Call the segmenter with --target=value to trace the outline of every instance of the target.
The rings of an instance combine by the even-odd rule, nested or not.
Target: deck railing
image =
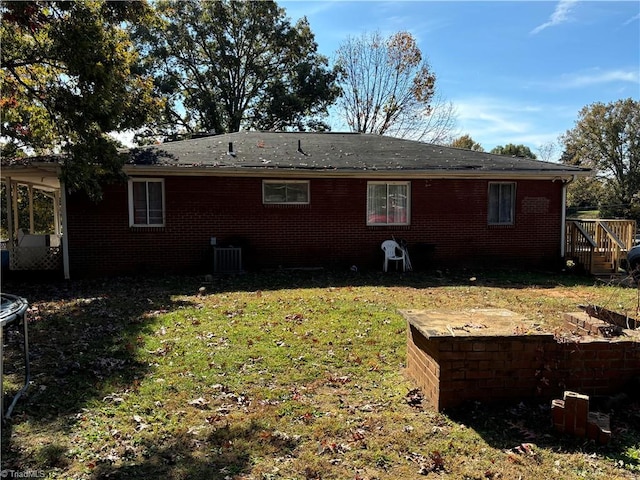
[[[566,258],[585,269],[591,271],[594,256],[594,252],[597,246],[596,242],[590,232],[578,221],[568,219],[566,231]]]
[[[617,273],[623,262],[629,249],[633,246],[636,229],[636,222],[632,220],[598,219],[567,219],[566,238],[566,258],[577,263],[587,271],[591,273],[604,273],[603,269],[611,273]]]

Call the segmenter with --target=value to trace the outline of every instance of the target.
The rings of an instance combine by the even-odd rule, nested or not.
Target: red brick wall
[[[422,389],[424,394],[438,410],[457,406],[467,401],[476,400],[485,402],[516,401],[537,397],[542,399],[561,398],[563,391],[570,390],[589,395],[602,395],[620,392],[626,385],[640,374],[640,343],[628,340],[595,339],[578,343],[564,343],[555,339],[552,334],[496,337],[442,337],[428,340],[416,329],[410,326],[408,330],[407,357],[407,372]]]
[[[72,276],[112,274],[142,269],[171,272],[206,272],[211,270],[210,237],[215,236],[222,245],[242,245],[245,269],[307,266],[381,268],[383,258],[379,243],[393,236],[407,240],[415,269],[426,269],[440,265],[452,267],[479,264],[495,265],[497,259],[503,264],[548,265],[560,259],[561,182],[543,181],[517,181],[515,226],[487,226],[487,200],[488,180],[412,180],[411,185],[411,225],[406,227],[367,227],[365,218],[367,181],[363,179],[310,179],[311,203],[303,206],[265,206],[262,202],[262,179],[241,177],[165,177],[166,227],[154,229],[128,227],[127,184],[106,186],[103,201],[95,205],[79,194],[71,194],[68,199],[68,235]]]

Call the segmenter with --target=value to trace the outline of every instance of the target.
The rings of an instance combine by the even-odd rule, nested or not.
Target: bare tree
[[[544,161],[552,161],[554,156],[558,150],[558,146],[556,142],[552,141],[547,142],[542,144],[537,147],[538,153],[539,158]]]
[[[455,106],[451,101],[447,100],[436,90],[429,106],[425,109],[410,116],[403,117],[404,122],[393,125],[389,132],[390,136],[415,140],[441,145],[446,145],[450,143],[456,134],[457,130],[457,112]]]
[[[341,82],[342,94],[337,103],[350,129],[356,132],[377,134],[445,144],[450,138],[456,122],[454,105],[437,93],[435,87],[436,77],[427,61],[423,59],[422,54],[411,34],[407,32],[399,32],[386,38],[378,32],[372,34],[366,33],[358,37],[350,37],[338,48],[336,62],[341,71]]]

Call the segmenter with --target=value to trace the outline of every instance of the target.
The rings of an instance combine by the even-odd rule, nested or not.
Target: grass
[[[30,325],[32,385],[2,430],[2,469],[42,472],[51,478],[284,479],[408,479],[426,476],[457,479],[636,478],[640,473],[640,410],[637,399],[612,412],[613,441],[604,447],[553,433],[548,405],[528,402],[500,407],[474,404],[456,411],[437,413],[415,395],[413,382],[404,376],[406,330],[404,320],[396,311],[401,308],[456,309],[471,307],[508,308],[551,330],[559,324],[563,312],[575,310],[577,304],[592,303],[638,316],[638,290],[606,285],[581,277],[540,274],[475,272],[471,275],[395,275],[300,272],[218,278],[202,292],[200,278],[123,279],[34,285],[5,282],[5,290],[19,293],[31,300]],[[19,387],[20,363],[8,347],[7,383],[14,391]],[[9,331],[10,348],[19,334]]]
[[[596,219],[600,218],[599,211],[599,210],[595,209],[597,210],[578,210],[572,213],[568,213],[568,217],[574,219]]]

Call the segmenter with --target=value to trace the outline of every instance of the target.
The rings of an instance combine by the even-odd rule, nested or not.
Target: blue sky
[[[558,136],[574,126],[581,108],[595,102],[609,102],[628,97],[640,100],[640,1],[604,2],[566,0],[554,1],[495,1],[334,1],[294,0],[277,2],[292,20],[307,16],[321,53],[331,58],[342,41],[365,32],[379,31],[386,36],[399,31],[408,31],[414,36],[437,76],[437,85],[441,94],[457,106],[459,134],[468,133],[487,150],[506,143],[526,144],[535,154],[539,145],[557,140]],[[346,130],[344,124],[335,116],[330,122],[333,130]]]

